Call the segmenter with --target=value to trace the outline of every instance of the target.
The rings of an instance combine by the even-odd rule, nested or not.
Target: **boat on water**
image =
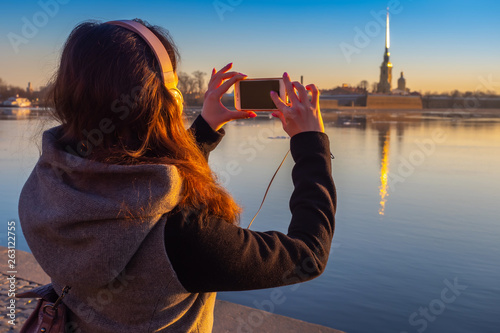
[[[31,112],[32,111],[28,108],[22,107],[3,107],[5,108],[0,108],[0,115],[5,116],[9,116],[9,118],[13,116],[17,118],[20,117],[24,117],[28,116]]]
[[[11,97],[5,101],[4,101],[2,105],[6,107],[30,107],[31,105],[31,103],[29,99],[16,96],[17,97]]]

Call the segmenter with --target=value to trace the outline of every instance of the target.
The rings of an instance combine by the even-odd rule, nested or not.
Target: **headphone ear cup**
[[[175,100],[178,107],[182,110],[184,101],[183,98],[183,96],[179,89],[175,87],[176,88],[170,88],[169,91],[171,93]]]

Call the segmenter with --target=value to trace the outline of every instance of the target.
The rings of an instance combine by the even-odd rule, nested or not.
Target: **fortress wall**
[[[339,106],[338,100],[332,99],[320,99],[320,109],[322,110],[333,109],[337,109]]]
[[[477,100],[477,104],[471,103],[467,103],[466,105],[470,107],[470,106],[479,105],[479,108],[500,108],[500,98],[490,98],[488,99],[479,99]]]
[[[500,98],[490,97],[478,97],[473,96],[469,97],[428,97],[424,97],[424,104],[426,108],[436,109],[440,109],[444,108],[449,109],[467,109],[490,108],[494,108],[496,109],[500,108]]]
[[[372,109],[421,109],[423,108],[421,96],[403,96],[381,95],[368,95],[367,100],[367,108]]]

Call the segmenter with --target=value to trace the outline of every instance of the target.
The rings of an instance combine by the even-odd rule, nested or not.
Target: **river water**
[[[500,325],[500,207],[500,118],[472,117],[464,114],[452,117],[428,111],[423,113],[384,113],[345,115],[335,113],[325,114],[326,131],[330,138],[333,156],[333,174],[338,193],[335,236],[328,265],[324,274],[315,280],[300,285],[256,291],[219,293],[218,298],[350,332],[497,332]],[[289,147],[289,142],[278,121],[264,117],[231,123],[225,126],[226,136],[210,157],[210,163],[224,184],[243,207],[242,226],[246,226],[258,208],[270,179]],[[0,245],[7,245],[7,221],[18,221],[17,204],[20,191],[38,157],[36,141],[42,128],[39,117],[24,117],[4,116],[0,121],[0,152],[1,170],[0,217],[4,226],[0,232]],[[262,210],[252,226],[252,230],[277,230],[286,232],[290,217],[288,201],[293,188],[290,176],[293,163],[289,156],[275,179]],[[259,316],[239,317],[241,332],[258,332]],[[29,251],[21,233],[17,233],[18,249]]]

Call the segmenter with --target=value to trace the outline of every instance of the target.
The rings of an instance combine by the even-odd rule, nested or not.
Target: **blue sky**
[[[378,81],[379,67],[383,59],[385,30],[376,17],[382,17],[386,6],[391,7],[391,61],[393,65],[393,88],[400,72],[404,71],[408,86],[416,91],[493,90],[500,94],[500,5],[498,1],[429,1],[425,0],[357,1],[261,1],[241,0],[173,1],[24,0],[3,2],[0,23],[0,78],[10,84],[25,87],[30,80],[36,88],[45,84],[57,67],[57,61],[63,44],[73,27],[84,20],[104,20],[140,18],[169,29],[182,55],[180,70],[189,73],[199,70],[209,73],[213,67],[221,67],[230,62],[234,62],[234,68],[251,76],[280,76],[285,70],[298,80],[302,74],[306,83],[315,83],[321,88],[331,88],[344,83],[356,85],[362,80],[373,82]],[[26,21],[38,24],[37,31],[24,38],[23,31]],[[17,47],[17,53],[9,38],[16,35],[25,39]]]

